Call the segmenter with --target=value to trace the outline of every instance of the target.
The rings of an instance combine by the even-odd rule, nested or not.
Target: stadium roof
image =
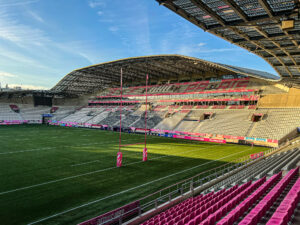
[[[75,70],[66,75],[66,76],[50,90],[55,93],[63,93],[80,95],[85,94],[91,94],[108,87],[118,86],[120,82],[120,70],[123,69],[123,83],[126,85],[145,80],[145,75],[149,73],[149,79],[152,80],[177,78],[185,76],[213,74],[217,76],[229,74],[236,75],[244,75],[272,81],[277,81],[279,77],[270,73],[221,64],[210,62],[196,58],[179,55],[156,55],[152,56],[148,56],[127,58],[109,62],[94,65]]]
[[[300,37],[299,0],[155,0],[179,15],[188,20],[202,29],[250,51],[265,59],[282,77],[293,77],[300,76]]]

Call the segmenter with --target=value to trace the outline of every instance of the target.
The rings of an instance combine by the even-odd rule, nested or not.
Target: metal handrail
[[[244,156],[233,161],[212,169],[205,171],[176,183],[162,189],[139,199],[140,203],[148,199],[152,199],[140,205],[141,211],[145,212],[151,209],[156,208],[160,205],[164,203],[172,201],[176,197],[181,196],[195,188],[199,186],[209,182],[214,179],[244,165],[254,161],[250,159],[249,160],[249,156]],[[269,150],[265,151],[265,154],[268,154],[276,149],[274,148]],[[167,193],[162,195],[163,192],[169,190]],[[159,197],[155,196],[159,194]],[[206,174],[208,176],[203,176]],[[162,200],[166,199],[166,201]]]
[[[236,159],[231,162],[229,162],[215,168],[204,171],[191,177],[178,182],[174,184],[168,186],[146,196],[139,199],[140,205],[138,209],[138,215],[141,216],[141,214],[153,209],[157,208],[161,205],[165,203],[170,202],[177,197],[182,196],[195,188],[200,186],[211,181],[216,178],[227,173],[250,163],[258,159],[251,160],[248,155],[243,157]],[[273,152],[279,149],[276,148],[272,148],[264,151],[264,155],[269,155]],[[136,210],[136,208],[119,216],[119,224],[122,224],[124,222],[122,220],[123,216],[129,213],[133,210]]]

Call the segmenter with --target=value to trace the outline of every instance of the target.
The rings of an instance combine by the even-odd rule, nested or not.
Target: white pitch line
[[[75,164],[69,165],[72,167],[78,166],[100,162],[100,160],[95,160],[91,161]],[[157,157],[155,157],[147,160],[149,161],[162,158],[169,157],[176,157],[179,155],[173,155],[167,154],[169,155],[165,155]],[[201,150],[202,149],[208,149],[213,147],[215,146],[209,146],[211,147],[204,148],[200,148],[189,151],[183,151],[185,152],[180,151],[183,153],[188,153]],[[127,163],[129,164],[125,164],[122,166],[134,165],[132,164],[142,163],[142,161],[135,161],[137,162]],[[117,167],[110,167],[111,169],[115,169]],[[156,154],[155,152],[154,154]]]
[[[33,139],[25,138],[15,138],[14,141],[22,141],[31,140]]]
[[[83,176],[90,175],[92,174],[101,172],[109,170],[116,167],[109,167],[111,168],[107,168],[90,172],[84,173],[85,174],[76,175],[59,179],[46,182],[34,185],[24,187],[11,190],[2,192],[1,191],[0,195],[4,195],[10,193],[12,193],[18,191],[29,189],[45,185],[67,180],[80,177]]]
[[[149,182],[128,189],[111,195],[92,201],[76,207],[66,210],[62,212],[58,213],[52,215],[30,223],[28,225],[36,224],[60,215],[62,215],[68,212],[70,212],[83,207],[108,199],[112,197],[114,197],[139,188],[156,182],[185,172],[202,166],[221,160],[240,153],[247,151],[249,151],[249,149],[243,151],[241,151],[212,161],[201,164],[198,165],[181,171],[165,176]]]
[[[55,147],[48,147],[46,148],[33,149],[29,150],[16,151],[8,152],[0,153],[0,155],[11,154],[21,153],[26,152],[41,151],[53,149]]]
[[[99,160],[96,160],[87,162],[76,164],[71,165],[71,167],[73,167],[83,165],[89,164],[97,162],[99,162]]]
[[[162,158],[169,157],[178,157],[178,155],[174,155],[168,154],[169,155],[165,155],[157,157],[155,157],[147,160],[149,161]],[[82,163],[71,165],[71,167],[76,166],[88,164],[96,162],[99,162],[99,160],[93,160],[95,161],[90,161]],[[187,153],[201,150],[202,149],[208,149],[213,147],[215,146],[209,146],[211,147],[203,148],[199,148],[189,151],[180,151],[183,153]],[[137,162],[127,163],[129,164],[124,164],[123,166],[133,165],[134,164],[141,163],[144,161],[135,161]],[[109,167],[112,169],[117,168],[115,167]],[[155,154],[157,153],[152,153]]]
[[[98,142],[83,144],[77,145],[59,146],[55,147],[51,147],[35,149],[23,150],[19,151],[3,152],[1,153],[0,151],[0,155],[13,154],[28,152],[40,151],[49,150],[62,147],[73,147],[88,146],[96,144],[107,144],[116,142],[114,141],[110,141],[108,142]],[[124,140],[121,142],[125,142],[139,140],[139,138],[136,139]],[[155,136],[151,137],[148,137],[148,139],[155,139],[160,140],[160,138],[158,138]],[[180,140],[185,142],[192,143],[186,140]]]
[[[117,141],[110,141],[108,142],[98,142],[90,143],[75,145],[62,146],[52,147],[43,148],[35,149],[24,150],[18,151],[4,152],[0,153],[0,155],[11,154],[22,153],[27,152],[40,151],[49,150],[57,148],[72,147],[88,146],[96,144],[105,144],[114,143]],[[131,139],[127,140],[123,140],[123,142],[133,141],[140,140],[138,139]]]
[[[85,173],[68,177],[63,178],[46,182],[29,186],[24,187],[11,190],[2,192],[0,192],[0,195],[4,195],[10,193],[12,193],[18,191],[25,190],[41,186],[48,184],[56,183],[58,182],[67,180],[84,176],[89,175],[106,171],[114,169],[117,169],[117,167],[113,166],[115,167],[110,167],[103,169],[98,170]],[[125,164],[122,166],[127,166],[140,163],[143,163],[143,161],[137,161],[131,163]],[[169,155],[165,156],[162,156],[151,159],[148,161],[156,159],[171,156]]]

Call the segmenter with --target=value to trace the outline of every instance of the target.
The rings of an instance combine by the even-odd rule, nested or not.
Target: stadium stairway
[[[197,133],[201,133],[220,134],[220,131],[222,131],[222,134],[237,136],[245,136],[249,129],[252,124],[252,121],[248,118],[249,116],[249,111],[243,110],[238,110],[232,109],[234,110],[219,109],[221,110],[217,110],[211,111],[216,114],[215,115],[213,119],[205,120],[204,120],[197,124],[199,125],[192,131]],[[206,111],[202,110],[204,114],[204,112]]]
[[[64,118],[62,118],[62,121],[72,122],[83,123],[90,119],[90,117],[86,115],[92,110],[90,108],[86,108],[84,107],[80,109],[69,115]]]
[[[182,120],[176,127],[174,130],[176,130],[186,132],[192,132],[199,124],[199,122],[198,121],[194,121]]]
[[[252,122],[252,123],[248,129],[245,135],[247,137],[252,137],[252,133],[253,133],[257,125],[257,123],[256,122]]]
[[[175,113],[175,114],[168,118],[166,118],[160,122],[156,127],[155,125],[155,129],[168,130],[173,130],[181,121],[186,115],[188,113]]]
[[[126,115],[122,121],[122,126],[127,127],[133,126],[131,125],[138,121],[141,117],[140,116],[128,114],[129,115]]]
[[[73,106],[60,106],[58,110],[51,114],[53,115],[52,120],[61,121],[61,120],[69,115],[75,111],[75,107]]]
[[[148,112],[147,119],[147,127],[148,129],[152,129],[153,128],[163,120],[163,118],[158,115],[155,114],[157,113],[150,112],[149,114]],[[144,128],[145,126],[145,116],[143,116],[145,115],[141,116],[139,120],[138,120],[134,123],[132,125],[133,127],[140,128]]]
[[[120,112],[118,111],[114,111],[116,112],[109,112],[106,117],[102,119],[102,120],[97,123],[110,126],[112,126],[120,121]]]
[[[107,111],[106,112],[104,107],[100,107],[102,108],[98,108],[94,109],[94,116],[90,119],[85,122],[93,124],[98,124],[99,122],[100,121],[106,117],[108,117],[106,116],[110,113]]]
[[[197,110],[192,110],[188,111],[182,110],[182,111],[186,112],[185,116],[177,125],[174,129],[174,130],[186,132],[191,132],[199,125],[199,121],[198,121],[200,117],[199,112],[195,111]],[[198,119],[194,119],[197,118],[198,116]],[[201,114],[203,114],[202,112]]]

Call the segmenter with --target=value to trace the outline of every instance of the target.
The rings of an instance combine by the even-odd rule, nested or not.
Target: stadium
[[[157,7],[164,7],[204,30],[261,57],[273,67],[277,74],[215,62],[178,54],[164,54],[124,58],[76,69],[67,74],[49,90],[28,90],[0,91],[0,158],[1,175],[0,192],[1,224],[69,224],[92,225],[109,224],[178,225],[217,224],[221,225],[244,224],[300,224],[300,179],[299,175],[300,157],[300,4],[298,0],[157,0]]]

